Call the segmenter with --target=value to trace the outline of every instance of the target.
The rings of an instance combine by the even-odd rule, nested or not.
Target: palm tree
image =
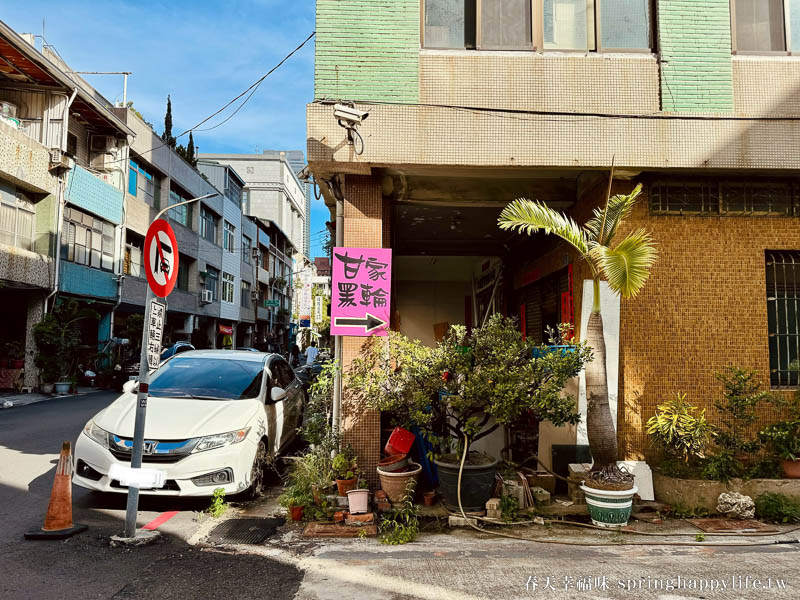
[[[540,231],[560,237],[572,246],[588,264],[593,280],[593,304],[587,327],[586,338],[594,353],[594,360],[585,366],[587,404],[587,434],[594,461],[591,478],[601,480],[619,477],[616,462],[618,458],[618,446],[608,399],[605,344],[600,302],[600,280],[604,277],[610,288],[624,298],[635,297],[645,284],[657,254],[649,233],[643,229],[636,230],[614,245],[614,240],[622,223],[629,215],[641,190],[641,183],[629,194],[611,195],[612,167],[604,209],[594,208],[594,216],[581,227],[571,218],[539,202],[521,198],[512,202],[501,212],[498,222],[500,229],[530,234]]]

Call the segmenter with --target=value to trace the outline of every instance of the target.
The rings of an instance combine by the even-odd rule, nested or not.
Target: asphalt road
[[[375,539],[311,540],[301,537],[302,526],[287,524],[262,545],[209,546],[204,536],[218,522],[200,516],[208,502],[142,497],[139,525],[144,524],[167,510],[179,513],[158,529],[164,533],[159,543],[138,549],[109,547],[109,537],[122,531],[124,516],[124,496],[101,496],[74,487],[74,520],[90,525],[88,531],[62,542],[23,541],[23,532],[42,524],[61,442],[76,439],[86,421],[115,397],[108,393],[96,393],[0,411],[0,599],[99,598],[238,598],[318,600],[406,599],[453,600],[537,598],[650,598],[661,600],[680,598],[800,598],[800,578],[795,576],[800,544],[734,547],[654,545],[582,546],[510,540],[464,530],[422,533],[415,543],[397,547],[380,545]],[[559,527],[539,529],[537,535],[568,542],[599,543],[626,541],[620,534]],[[276,484],[263,500],[242,510],[232,508],[221,519],[274,515],[279,490]],[[764,538],[724,538],[737,543],[767,542]],[[784,541],[796,541],[800,531],[778,536]],[[655,539],[636,537],[634,543],[653,543]]]
[[[123,532],[126,495],[102,495],[73,486],[74,521],[89,524],[89,530],[65,541],[24,541],[23,532],[41,526],[48,502],[61,443],[66,440],[74,443],[88,419],[116,398],[114,392],[97,392],[83,396],[58,399],[0,411],[0,574],[0,598],[134,598],[156,595],[160,598],[223,597],[234,595],[241,598],[293,598],[302,578],[302,572],[296,568],[262,557],[225,554],[192,547],[186,542],[202,524],[201,512],[208,504],[207,500],[141,497],[138,526],[149,522],[165,511],[180,511],[158,529],[164,534],[156,545],[135,549],[109,547],[109,536]],[[257,568],[260,577],[252,577]]]

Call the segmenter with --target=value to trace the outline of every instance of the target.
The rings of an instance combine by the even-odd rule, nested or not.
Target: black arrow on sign
[[[366,333],[387,325],[387,322],[367,312],[365,318],[343,317],[336,317],[333,324],[338,327],[363,327]]]

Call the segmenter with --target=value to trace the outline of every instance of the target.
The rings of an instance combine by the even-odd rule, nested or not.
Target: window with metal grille
[[[800,386],[795,366],[800,355],[800,328],[797,323],[800,312],[800,251],[766,251],[766,287],[769,345],[770,379],[771,387]]]
[[[716,180],[687,179],[683,180],[655,181],[650,185],[650,209],[653,214],[707,215],[732,215],[795,216],[800,215],[800,186],[797,181],[789,179],[737,180],[738,179]]]

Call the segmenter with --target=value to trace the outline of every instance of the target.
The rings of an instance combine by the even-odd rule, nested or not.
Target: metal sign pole
[[[144,430],[145,424],[149,380],[148,347],[150,325],[151,305],[155,299],[155,295],[148,285],[146,294],[145,311],[145,321],[143,329],[140,359],[140,370],[138,379],[139,383],[138,389],[131,463],[131,468],[136,469],[141,468],[143,455]],[[127,538],[135,538],[139,495],[139,488],[130,484],[128,493],[124,534]]]

